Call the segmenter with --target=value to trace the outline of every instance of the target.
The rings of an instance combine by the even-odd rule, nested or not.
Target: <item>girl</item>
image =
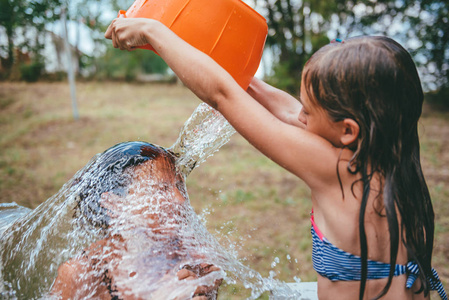
[[[366,37],[356,38],[340,43],[331,43],[314,54],[304,67],[301,85],[300,101],[303,107],[290,96],[254,79],[247,92],[241,89],[231,76],[209,57],[189,45],[158,21],[147,19],[120,19],[113,20],[104,37],[111,39],[114,47],[127,50],[149,43],[180,78],[199,98],[220,111],[241,135],[268,157],[306,182],[312,193],[312,227],[314,268],[318,273],[318,295],[320,299],[428,299],[430,289],[438,289],[442,298],[447,297],[436,274],[431,267],[434,229],[434,213],[420,164],[417,125],[421,112],[423,94],[416,68],[409,54],[399,44],[385,37]]]

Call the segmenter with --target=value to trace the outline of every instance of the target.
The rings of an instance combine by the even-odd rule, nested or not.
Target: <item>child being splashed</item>
[[[141,142],[130,142],[119,144],[105,151],[99,158],[80,178],[81,190],[77,198],[74,220],[80,228],[87,227],[103,236],[80,253],[60,266],[51,293],[54,299],[86,299],[90,298],[107,299],[175,299],[215,299],[223,276],[218,267],[206,262],[207,258],[198,251],[201,247],[196,238],[190,235],[184,226],[187,218],[192,220],[190,207],[183,176],[176,170],[175,155],[161,147]],[[175,276],[173,269],[179,270]],[[196,262],[193,266],[187,262]]]

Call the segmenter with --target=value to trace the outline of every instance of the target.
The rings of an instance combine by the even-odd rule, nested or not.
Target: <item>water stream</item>
[[[224,248],[206,228],[191,206],[185,183],[189,173],[226,143],[235,131],[222,115],[205,104],[201,104],[185,124],[175,144],[168,149],[144,142],[131,142],[119,144],[97,155],[53,196],[33,210],[18,206],[13,203],[0,205],[0,295],[2,299],[59,299],[68,296],[79,299],[103,298],[136,299],[189,299],[197,293],[197,286],[215,286],[222,281],[232,284],[238,282],[251,291],[250,299],[255,299],[265,292],[282,286],[286,298],[295,299],[299,296],[275,279],[262,277],[259,273],[242,264],[234,252]],[[196,275],[186,280],[179,280],[179,272],[182,268]],[[206,293],[210,299],[216,299],[216,288]]]

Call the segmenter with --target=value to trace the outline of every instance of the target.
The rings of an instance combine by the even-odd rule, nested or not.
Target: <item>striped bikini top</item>
[[[328,241],[319,230],[314,221],[313,211],[310,219],[312,224],[311,229],[313,245],[312,254],[312,260],[315,271],[322,276],[334,281],[361,281],[361,257],[347,252],[337,247]],[[410,289],[418,277],[420,271],[417,263],[408,261],[407,265],[402,265],[396,264],[394,274],[396,276],[407,274],[406,288]],[[376,279],[388,278],[390,269],[390,264],[371,260],[367,260],[367,280]],[[447,295],[436,271],[432,269],[434,277],[428,279],[431,290],[437,290],[442,300],[448,300]]]

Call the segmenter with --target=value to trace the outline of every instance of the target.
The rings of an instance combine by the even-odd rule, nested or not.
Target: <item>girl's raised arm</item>
[[[247,91],[250,95],[268,110],[282,121],[289,124],[303,128],[305,127],[303,123],[299,121],[298,116],[302,108],[301,103],[295,98],[289,94],[268,84],[261,80],[254,77],[251,81]]]
[[[283,122],[243,90],[231,76],[219,65],[212,58],[185,42],[163,24],[155,20],[147,19],[118,18],[113,21],[105,33],[106,38],[112,39],[114,47],[124,50],[132,50],[139,46],[150,44],[187,87],[191,90],[202,100],[221,112],[237,131],[254,146],[264,154],[283,167],[301,178],[312,187],[321,185],[323,179],[328,177],[330,170],[329,166],[336,164],[338,154],[332,144],[320,137],[295,126]]]

